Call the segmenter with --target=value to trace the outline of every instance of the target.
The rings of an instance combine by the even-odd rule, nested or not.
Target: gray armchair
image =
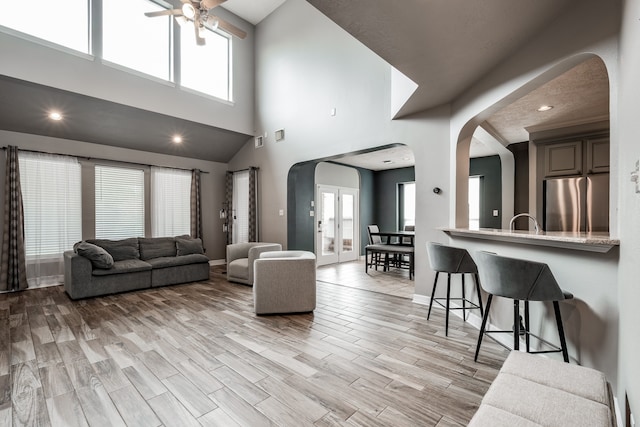
[[[227,268],[227,280],[252,286],[254,279],[254,261],[259,258],[261,253],[271,251],[281,251],[283,247],[279,244],[260,242],[248,242],[244,243],[227,244],[226,254]]]

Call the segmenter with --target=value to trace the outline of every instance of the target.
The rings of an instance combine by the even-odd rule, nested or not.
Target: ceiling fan
[[[165,16],[170,15],[175,16],[177,20],[192,21],[194,26],[197,45],[205,45],[206,43],[204,36],[206,27],[213,29],[219,28],[241,39],[245,38],[247,33],[234,25],[210,13],[210,11],[225,2],[227,0],[181,0],[183,7],[176,9],[169,9],[161,11],[145,13],[145,16],[150,17]]]

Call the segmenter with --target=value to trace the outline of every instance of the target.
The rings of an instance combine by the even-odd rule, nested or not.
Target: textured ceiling
[[[600,58],[593,58],[578,65],[499,111],[486,121],[496,131],[501,141],[509,143],[529,141],[529,131],[562,127],[603,120],[607,120],[609,115],[609,82],[606,67]],[[541,112],[535,110],[542,105],[554,106],[550,111]]]

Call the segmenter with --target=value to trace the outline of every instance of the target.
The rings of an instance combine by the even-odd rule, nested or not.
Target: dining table
[[[414,266],[414,249],[415,231],[370,231],[370,236],[379,236],[381,239],[381,243],[367,246],[366,252],[377,252],[385,255],[384,260],[384,271],[389,271],[389,267],[394,264],[399,267],[409,268],[409,278],[413,280]],[[403,256],[409,256],[408,263],[400,262]],[[365,260],[365,272],[368,272],[369,263]],[[395,261],[390,259],[389,255],[394,255]],[[394,241],[391,239],[398,239]]]

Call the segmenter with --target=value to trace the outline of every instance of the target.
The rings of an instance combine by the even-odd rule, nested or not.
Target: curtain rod
[[[199,169],[190,169],[175,167],[154,165],[127,161],[107,159],[103,158],[95,157],[80,156],[65,154],[47,152],[43,151],[24,149],[17,149],[21,151],[44,154],[63,156],[86,160],[93,160],[113,162],[134,165],[138,166],[155,167],[161,167],[175,169],[179,170],[192,171],[196,170],[204,174],[209,174],[209,171],[203,171]],[[5,150],[9,147],[3,146],[1,150]]]
[[[260,170],[260,168],[258,167],[252,167],[254,166],[247,168],[239,170],[231,171],[226,171],[232,173],[240,172],[249,171],[253,169],[254,170]]]

